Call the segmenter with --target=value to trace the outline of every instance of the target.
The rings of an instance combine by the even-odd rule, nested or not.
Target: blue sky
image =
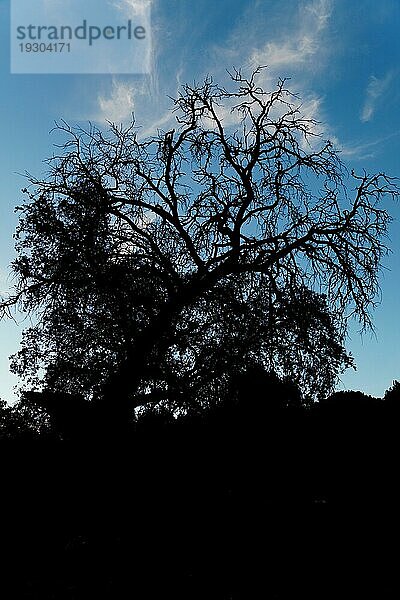
[[[226,70],[233,66],[248,68],[261,64],[269,67],[264,76],[266,86],[272,86],[277,77],[291,77],[290,88],[302,97],[305,113],[322,122],[326,135],[342,150],[342,157],[350,168],[400,175],[400,2],[396,0],[215,0],[114,0],[128,9],[142,2],[152,3],[151,31],[153,45],[149,75],[10,75],[10,0],[0,0],[0,90],[1,116],[0,165],[1,178],[0,199],[0,291],[5,292],[11,284],[8,266],[13,257],[13,234],[17,221],[14,208],[21,200],[20,190],[25,184],[20,174],[26,170],[39,176],[46,169],[42,161],[53,152],[54,137],[49,133],[55,120],[64,119],[72,124],[85,124],[88,120],[103,125],[106,119],[118,122],[128,120],[133,110],[145,134],[168,126],[170,101],[167,96],[174,96],[181,83],[199,81],[209,72],[220,84],[226,81]],[[382,395],[394,379],[400,379],[400,318],[398,304],[400,265],[399,222],[400,206],[388,202],[387,207],[395,218],[390,232],[392,253],[385,263],[387,270],[382,278],[382,302],[374,313],[375,336],[358,334],[356,325],[351,326],[348,346],[357,362],[357,372],[348,371],[342,378],[342,387],[363,390],[374,395]],[[21,315],[17,315],[18,325],[12,322],[0,322],[0,398],[13,400],[12,388],[17,382],[9,373],[9,355],[17,351],[22,328],[30,323]],[[99,5],[109,0],[97,0]],[[60,0],[42,0],[55,3]]]

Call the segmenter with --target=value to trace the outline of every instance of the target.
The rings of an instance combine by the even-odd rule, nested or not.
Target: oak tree
[[[387,254],[386,236],[390,217],[383,204],[385,198],[399,195],[395,180],[382,173],[348,173],[338,151],[318,133],[317,123],[303,114],[300,100],[287,89],[287,80],[279,80],[274,91],[264,90],[258,83],[262,69],[257,69],[249,78],[234,70],[229,89],[219,86],[209,77],[201,84],[185,85],[172,105],[175,127],[144,139],[133,121],[128,127],[112,124],[107,132],[91,125],[86,131],[61,122],[56,129],[66,138],[58,153],[48,160],[49,172],[43,179],[30,176],[16,237],[18,257],[14,262],[15,292],[1,304],[4,314],[14,306],[35,314],[36,323],[25,332],[20,352],[14,358],[14,369],[31,385],[71,391],[130,409],[148,401],[205,402],[225,394],[232,374],[255,363],[301,382],[310,398],[331,390],[339,371],[353,362],[343,347],[348,319],[353,316],[366,328],[372,325],[370,310],[376,302],[382,258]]]

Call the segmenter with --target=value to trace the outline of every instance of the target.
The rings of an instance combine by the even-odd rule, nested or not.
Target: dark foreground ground
[[[336,600],[374,598],[378,600],[400,598],[399,565],[399,413],[396,405],[373,400],[362,404],[333,402],[306,411],[296,408],[241,409],[237,407],[214,412],[205,419],[194,419],[182,424],[147,423],[123,440],[111,434],[100,442],[63,442],[47,439],[37,441],[5,440],[0,444],[1,501],[0,510],[2,558],[0,585],[0,598],[75,599],[153,599],[170,598],[190,600],[283,599]]]

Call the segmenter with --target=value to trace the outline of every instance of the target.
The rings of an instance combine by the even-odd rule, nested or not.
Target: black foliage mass
[[[252,599],[256,598],[287,599],[298,598],[325,599],[397,598],[399,593],[397,540],[399,535],[397,470],[400,393],[397,381],[381,400],[358,392],[337,392],[325,400],[305,408],[297,386],[255,368],[237,377],[231,396],[218,405],[177,417],[164,406],[141,414],[121,431],[115,419],[106,419],[99,408],[77,398],[30,393],[14,409],[2,404],[0,412],[2,438],[0,445],[2,484],[1,508],[3,557],[0,580],[1,598],[73,599],[106,598]]]

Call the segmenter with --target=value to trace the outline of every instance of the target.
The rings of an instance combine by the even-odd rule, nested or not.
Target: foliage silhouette
[[[393,408],[397,408],[399,411],[400,399],[400,382],[394,379],[392,386],[385,392],[384,396],[384,400],[387,405],[391,405]]]

